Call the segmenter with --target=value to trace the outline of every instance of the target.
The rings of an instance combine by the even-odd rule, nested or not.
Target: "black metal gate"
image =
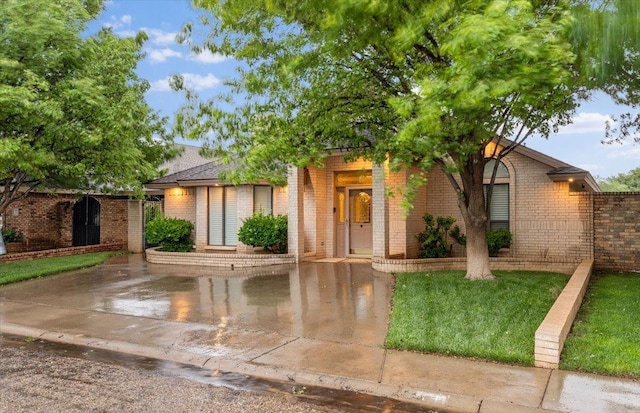
[[[145,236],[146,227],[148,223],[157,217],[163,217],[164,197],[160,196],[151,195],[146,198],[143,204],[144,205],[143,212],[143,237],[144,249],[156,246],[148,243]]]
[[[100,244],[100,204],[95,198],[86,196],[82,200],[76,203],[73,208],[73,221],[72,246],[83,246]]]

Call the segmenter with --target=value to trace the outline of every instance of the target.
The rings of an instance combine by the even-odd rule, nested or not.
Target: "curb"
[[[0,333],[28,337],[97,349],[174,362],[194,366],[194,367],[247,375],[266,380],[294,383],[300,385],[320,387],[336,390],[348,391],[392,399],[421,406],[425,408],[441,411],[465,413],[494,412],[541,412],[542,410],[493,401],[484,401],[475,397],[443,392],[434,392],[422,389],[385,384],[371,381],[309,371],[298,371],[276,366],[235,359],[227,359],[165,348],[139,345],[121,341],[101,339],[80,334],[76,335],[39,329],[8,323],[0,323]]]

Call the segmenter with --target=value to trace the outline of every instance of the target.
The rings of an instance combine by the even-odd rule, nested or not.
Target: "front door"
[[[369,188],[350,189],[348,191],[349,195],[348,200],[349,210],[348,231],[348,254],[359,255],[372,255],[372,225],[371,221],[372,215],[372,190]]]

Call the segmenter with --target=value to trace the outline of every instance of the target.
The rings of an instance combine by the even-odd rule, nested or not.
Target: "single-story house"
[[[164,190],[164,204],[163,208],[165,216],[184,219],[193,222],[195,227],[194,234],[196,252],[215,251],[233,251],[239,253],[252,253],[255,249],[238,242],[238,232],[243,220],[258,212],[277,215],[287,213],[287,198],[286,187],[273,187],[267,182],[259,182],[250,184],[232,185],[222,179],[220,174],[232,166],[210,162],[205,164],[170,174],[146,184],[146,188],[154,190]]]
[[[340,153],[326,158],[324,167],[289,168],[287,187],[270,187],[267,182],[234,186],[219,179],[219,173],[227,167],[211,163],[177,172],[150,182],[146,187],[164,190],[164,210],[166,215],[191,220],[195,226],[196,251],[232,250],[242,254],[253,250],[237,241],[237,231],[243,219],[258,211],[289,215],[289,253],[295,255],[296,260],[345,257],[416,258],[420,252],[416,235],[424,229],[423,216],[427,212],[435,216],[453,216],[464,233],[464,224],[456,202],[456,194],[442,171],[436,166],[429,172],[427,184],[419,190],[413,201],[414,208],[407,212],[401,208],[402,197],[397,190],[403,187],[414,170],[391,172],[387,164],[377,165],[363,160],[346,163]],[[498,170],[492,203],[491,228],[508,227],[513,235],[512,245],[505,255],[510,257],[544,259],[579,259],[593,257],[593,222],[586,194],[600,191],[595,179],[587,172],[522,145],[503,158]],[[460,247],[456,253],[465,254]]]
[[[142,252],[142,201],[131,199],[128,194],[114,195],[91,192],[79,193],[74,190],[51,190],[32,191],[21,199],[12,203],[0,218],[0,228],[14,230],[22,235],[23,242],[7,245],[9,253],[106,244],[116,244],[123,248],[138,252]],[[200,156],[200,147],[179,145],[181,149],[180,155],[160,167],[171,173],[208,163],[210,159]],[[150,195],[163,195],[163,191],[149,191]]]

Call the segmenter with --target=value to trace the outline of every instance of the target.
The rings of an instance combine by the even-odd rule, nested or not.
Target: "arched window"
[[[505,164],[499,161],[496,173],[496,181],[494,182],[491,200],[490,211],[489,229],[506,228],[510,228],[509,217],[510,213],[509,206],[509,171]],[[487,191],[496,161],[497,160],[491,159],[486,164],[484,169],[485,195]]]

